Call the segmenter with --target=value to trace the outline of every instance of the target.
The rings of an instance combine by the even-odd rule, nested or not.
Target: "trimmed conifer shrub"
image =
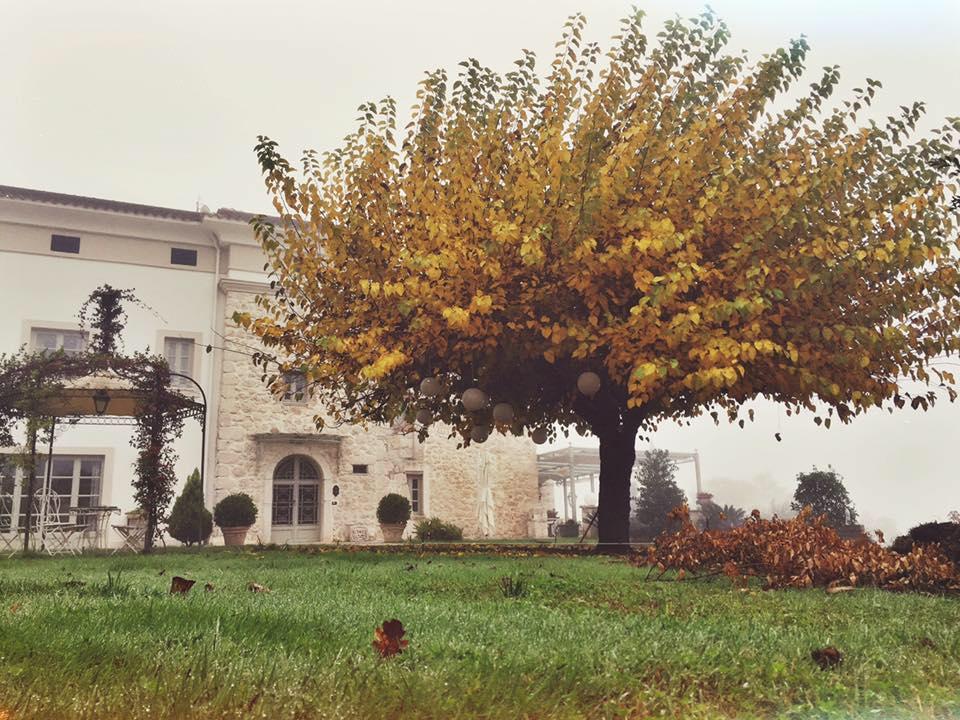
[[[168,532],[173,538],[186,545],[205,544],[211,535],[213,527],[213,521],[211,513],[205,508],[202,487],[199,470],[195,469],[188,478],[181,494],[175,501],[167,522]]]

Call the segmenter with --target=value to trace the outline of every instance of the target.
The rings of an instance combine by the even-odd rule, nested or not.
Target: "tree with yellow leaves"
[[[638,13],[626,19],[609,53],[582,41],[583,17],[570,18],[546,78],[538,77],[530,51],[503,77],[469,59],[451,85],[442,69],[425,75],[406,129],[399,131],[392,99],[360,106],[359,126],[335,152],[306,152],[295,169],[264,136],[255,149],[281,221],[254,223],[273,275],[275,293],[258,299],[261,312],[235,316],[274,353],[281,371],[300,370],[334,419],[351,422],[415,421],[422,437],[440,423],[467,444],[483,442],[491,431],[527,435],[541,443],[571,424],[600,438],[599,541],[616,547],[628,541],[630,482],[636,436],[666,420],[684,422],[703,413],[740,422],[745,403],[759,397],[781,402],[791,411],[826,409],[816,422],[847,421],[872,407],[929,407],[941,387],[954,399],[953,377],[929,368],[931,358],[958,350],[958,275],[955,226],[956,118],[926,139],[909,140],[924,107],[918,103],[882,124],[856,122],[880,84],[872,79],[834,110],[824,108],[840,77],[834,66],[807,90],[795,89],[809,47],[802,38],[750,65],[744,56],[724,54],[729,29],[710,13],[687,21],[669,21],[649,48]],[[905,379],[921,383],[922,394],[907,393]]]

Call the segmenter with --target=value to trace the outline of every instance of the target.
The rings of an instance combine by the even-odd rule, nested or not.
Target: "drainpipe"
[[[219,431],[220,380],[222,361],[222,352],[212,350],[208,367],[208,379],[210,390],[210,406],[207,420],[209,427],[207,438],[208,447],[206,452],[208,469],[203,490],[205,506],[212,511],[217,473],[217,455],[216,451]],[[217,232],[210,228],[209,233],[215,247],[215,264],[213,276],[211,313],[210,344],[216,346],[218,338],[216,332],[222,332],[222,320],[219,305],[219,285],[221,262],[221,243]]]

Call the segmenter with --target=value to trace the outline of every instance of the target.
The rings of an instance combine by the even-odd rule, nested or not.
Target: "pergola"
[[[599,448],[593,447],[570,445],[566,448],[562,448],[541,453],[537,456],[539,486],[551,484],[563,485],[564,509],[564,519],[577,518],[577,494],[576,487],[578,482],[589,482],[590,492],[595,492],[600,470]],[[669,457],[679,464],[693,463],[695,468],[698,501],[706,495],[702,492],[699,456],[698,452],[677,452],[669,451]],[[638,451],[638,460],[642,454]]]
[[[141,415],[148,393],[133,386],[128,380],[108,370],[96,372],[69,380],[58,393],[31,403],[31,412],[37,416],[47,418],[50,422],[46,469],[37,504],[38,515],[33,526],[40,548],[45,544],[49,528],[60,521],[63,509],[55,510],[51,502],[51,482],[55,432],[57,425],[93,425],[134,426]],[[204,480],[207,405],[204,391],[198,383],[188,376],[170,372],[169,376],[182,378],[196,386],[200,398],[199,402],[171,388],[163,389],[163,401],[167,414],[182,420],[193,418],[201,424],[200,473],[201,485],[205,487]]]

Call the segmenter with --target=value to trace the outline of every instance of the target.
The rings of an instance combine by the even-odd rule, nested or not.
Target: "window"
[[[191,338],[164,337],[164,356],[167,361],[171,372],[193,377],[194,362],[195,340]],[[190,381],[183,377],[171,376],[171,386],[180,389],[189,389],[194,387]]]
[[[368,464],[352,464],[352,472],[355,474],[368,474]]]
[[[54,352],[61,350],[68,355],[75,355],[83,351],[86,345],[86,334],[80,330],[71,330],[36,328],[31,329],[31,348],[36,351],[47,352]]]
[[[412,473],[407,475],[409,497],[411,505],[411,512],[414,514],[423,514],[422,506],[423,480],[422,474],[418,473]]]
[[[64,253],[79,254],[80,246],[80,238],[78,237],[60,235],[56,234],[51,234],[51,251]]]
[[[197,264],[197,251],[188,249],[176,248],[171,248],[170,262],[175,265],[196,266]]]
[[[81,508],[99,505],[102,486],[103,456],[86,456],[54,455],[52,459],[50,483],[51,494],[55,496],[54,505],[59,507],[58,522],[76,522],[76,512],[70,512],[69,508]],[[15,467],[9,459],[0,457],[0,529],[10,527],[13,517],[17,517],[20,529],[26,525],[26,483],[22,481],[23,470]],[[39,500],[46,477],[46,456],[37,456],[34,485],[35,491],[35,505]]]
[[[283,381],[285,385],[283,400],[287,402],[305,402],[307,394],[307,387],[306,378],[303,373],[295,372],[287,372],[283,374]]]

